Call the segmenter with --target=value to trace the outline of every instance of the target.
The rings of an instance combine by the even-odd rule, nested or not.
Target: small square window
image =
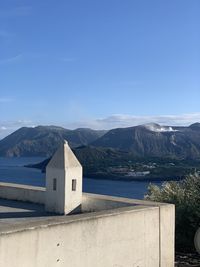
[[[53,191],[56,191],[57,187],[57,181],[55,177],[53,180]]]
[[[76,179],[72,179],[72,191],[76,191],[77,180]]]

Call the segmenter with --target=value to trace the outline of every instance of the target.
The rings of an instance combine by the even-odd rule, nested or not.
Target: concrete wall
[[[174,241],[175,233],[175,207],[174,205],[155,202],[150,201],[130,199],[118,197],[114,197],[101,195],[89,194],[84,193],[83,195],[82,210],[87,212],[104,210],[130,206],[135,205],[134,209],[140,209],[143,207],[147,208],[148,207],[158,207],[159,217],[159,254],[160,252],[159,259],[159,267],[165,267],[174,266],[174,256],[175,239]]]
[[[161,204],[159,214],[160,212],[160,266],[164,267],[173,266],[172,263],[172,259],[174,259],[174,251],[175,243],[174,239],[175,235],[175,206],[173,205],[162,205]]]
[[[82,199],[82,167],[74,167],[65,170],[65,214],[67,214],[72,211],[80,205],[81,205]],[[72,179],[76,179],[76,191],[72,191]]]
[[[54,202],[54,198],[51,194],[46,194],[46,189],[43,187],[39,187],[9,183],[0,183],[0,198],[7,199],[16,200],[26,202],[36,203],[40,204],[44,204],[48,207],[48,201],[50,204],[51,208],[54,206],[53,200]],[[125,199],[118,198],[114,198],[106,196],[92,194],[82,193],[82,201],[81,210],[83,213],[90,212],[106,210],[115,208],[124,207],[131,205],[133,205],[132,203],[124,202]],[[59,184],[58,182],[57,187],[58,187],[54,194],[60,194],[65,184]],[[48,211],[52,212],[56,210],[50,209]],[[52,187],[52,183],[48,185]],[[54,174],[53,177],[57,177]],[[65,180],[61,180],[62,183]],[[57,202],[57,197],[56,199]],[[63,204],[64,206],[64,201]]]
[[[174,206],[166,204],[114,197],[89,194],[83,194],[82,210],[82,214],[66,216],[56,216],[30,221],[26,220],[6,224],[0,222],[0,266],[7,267],[56,267],[54,266],[72,267],[174,267]],[[45,189],[26,186],[8,185],[0,183],[0,197],[15,199],[26,201],[37,200],[37,202],[44,203]]]
[[[65,196],[65,178],[64,180],[65,175],[65,171],[63,170],[51,169],[47,168],[46,173],[46,177],[48,177],[48,179],[46,179],[46,184],[45,203],[45,207],[46,211],[51,212],[55,212],[61,214],[65,213],[64,212],[64,208],[65,204],[64,202]],[[56,189],[54,192],[53,187],[53,181],[54,177],[57,181]]]
[[[105,210],[113,209],[130,206],[137,205],[137,204],[123,202],[123,199],[121,202],[119,197],[119,202],[118,200],[117,202],[118,198],[115,197],[99,195],[95,194],[84,193],[83,192],[81,209],[83,213],[90,212],[95,212]]]
[[[44,204],[45,198],[45,188],[39,187],[22,185],[9,183],[0,183],[0,198],[15,200],[23,201],[28,202],[36,203],[40,204]]]
[[[92,213],[85,215],[72,215],[70,221],[60,222],[58,221],[52,224],[44,225],[34,228],[33,225],[29,228],[0,234],[0,266],[9,267],[56,267],[54,266],[86,267],[170,267],[174,266],[171,250],[171,236],[168,231],[160,236],[162,229],[160,217],[159,207],[138,208],[134,209],[130,207],[120,209],[116,212]],[[160,239],[170,245],[168,253],[165,246],[164,251],[160,250]],[[162,226],[167,230],[167,225]]]

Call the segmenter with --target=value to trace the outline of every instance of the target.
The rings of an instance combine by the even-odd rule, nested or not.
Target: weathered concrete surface
[[[118,198],[114,197],[114,198],[102,195],[91,194],[87,193],[83,193],[82,200],[81,210],[83,213],[88,212],[95,212],[105,210],[114,209],[124,207],[132,206],[138,204],[127,202],[123,202],[124,198]]]
[[[52,214],[45,212],[44,205],[31,203],[29,202],[13,201],[15,200],[0,199],[0,231],[1,233],[2,225],[6,223],[7,223],[14,226],[16,222],[19,222],[23,220],[27,222],[31,220],[37,220],[40,218],[48,216],[49,217],[53,215],[56,216],[55,214]]]
[[[5,183],[1,182],[0,185],[0,198],[7,199],[22,201],[36,203],[40,204],[44,204],[45,198],[45,188],[41,187],[30,186],[17,184],[9,183]]]
[[[0,224],[0,266],[5,267],[53,267],[58,266],[67,267],[174,267],[174,209],[173,205],[106,196],[89,194],[82,194],[82,168],[67,143],[63,143],[55,154],[47,166],[46,177],[46,189],[19,185],[0,183]],[[62,216],[56,216],[47,212],[53,212],[61,214],[67,214],[81,205],[81,209],[78,215]],[[32,203],[39,203],[44,205],[37,205]],[[75,180],[76,187],[72,186]]]
[[[24,218],[17,221],[6,219],[0,220],[0,266],[7,267],[53,267],[58,266],[85,267],[174,267],[174,207],[173,205],[155,203],[122,198],[84,194],[83,201],[84,211],[88,213],[66,216],[56,216]],[[96,209],[97,207],[98,212],[89,212]],[[94,203],[95,208],[92,208],[92,203]],[[106,210],[100,210],[103,209],[110,208]]]
[[[175,258],[174,252],[175,242],[174,238],[175,228],[175,206],[173,205],[161,205],[160,208],[160,266],[165,267],[171,266],[172,264],[171,259]]]
[[[134,212],[128,211],[116,214],[107,214],[107,216],[95,216],[91,214],[80,220],[79,215],[71,222],[45,226],[32,229],[4,234],[0,237],[0,266],[25,267],[55,267],[57,263],[61,266],[80,267],[91,267],[95,266],[99,267],[106,266],[134,266],[159,267],[159,224],[157,207],[149,208],[147,212],[140,210]]]

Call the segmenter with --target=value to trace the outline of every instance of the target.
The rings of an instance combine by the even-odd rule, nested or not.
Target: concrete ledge
[[[131,206],[137,205],[138,204],[128,202],[124,202],[123,199],[118,198],[116,197],[108,196],[104,196],[95,194],[91,194],[83,193],[82,198],[81,210],[83,213],[88,212],[96,212],[104,210],[114,209]]]
[[[1,229],[0,240],[0,266],[11,267],[44,267],[42,266],[55,267],[59,261],[59,266],[67,266],[69,262],[71,267],[100,267],[104,266],[109,267],[130,267],[134,266],[143,267],[174,267],[173,248],[173,232],[169,229],[173,224],[173,220],[168,227],[167,222],[172,219],[168,212],[160,216],[160,207],[141,206],[137,205],[102,211],[68,216],[58,216],[37,220],[31,222],[23,220],[20,224],[6,225]],[[163,218],[167,223],[163,225]],[[171,205],[165,205],[170,209]],[[166,232],[164,234],[164,227]]]
[[[45,198],[45,188],[41,187],[37,187],[33,186],[22,185],[10,183],[0,183],[0,198],[14,200],[22,201],[26,202],[30,202],[40,204],[44,204]]]
[[[64,216],[55,216],[51,215],[44,217],[35,217],[16,219],[0,219],[0,266],[11,267],[41,267],[67,266],[69,262],[71,267],[100,267],[104,266],[109,267],[174,267],[174,236],[175,214],[174,205],[147,201],[84,193],[82,200],[82,213],[76,215]],[[45,195],[45,188],[4,183],[0,183],[0,198],[19,200],[20,207],[20,200],[36,203],[44,203]]]

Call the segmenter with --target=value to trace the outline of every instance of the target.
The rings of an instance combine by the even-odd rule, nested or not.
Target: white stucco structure
[[[46,185],[45,206],[45,210],[49,212],[54,212],[60,214],[67,214],[73,211],[78,208],[81,204],[82,200],[82,167],[73,153],[70,148],[66,140],[59,148],[53,156],[46,168]]]
[[[60,147],[48,164],[46,176],[46,188],[4,183],[0,183],[0,266],[5,267],[53,267],[58,266],[67,267],[174,267],[174,237],[175,215],[174,205],[116,197],[82,193],[82,168],[80,164],[66,142]],[[71,214],[74,210],[78,214]]]
[[[174,267],[174,205],[162,204],[145,201],[90,194],[83,194],[81,213],[75,215],[65,216],[60,216],[54,215],[48,216],[42,215],[34,215],[32,205],[30,208],[31,216],[26,218],[22,216],[24,211],[26,215],[28,206],[24,207],[23,201],[19,208],[19,216],[14,208],[14,217],[7,215],[3,212],[4,216],[0,217],[0,266],[5,267],[52,267],[59,266],[66,267],[66,266],[75,267]],[[0,216],[1,214],[1,201],[0,199]],[[3,206],[7,211],[8,203],[7,201],[7,207]]]

